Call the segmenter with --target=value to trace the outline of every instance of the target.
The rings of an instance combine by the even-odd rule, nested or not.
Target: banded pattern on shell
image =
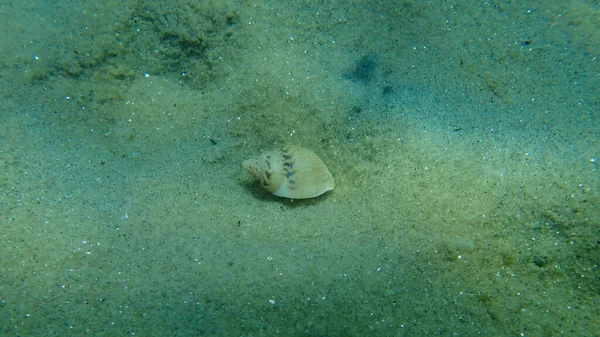
[[[264,189],[277,196],[294,199],[312,198],[334,189],[334,179],[324,163],[313,151],[297,146],[287,146],[276,150],[263,152],[260,156],[244,161],[242,166],[254,180],[258,181]]]

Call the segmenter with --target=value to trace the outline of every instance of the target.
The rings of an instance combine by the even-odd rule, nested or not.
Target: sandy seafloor
[[[126,1],[81,2],[71,1],[24,1],[0,3],[0,193],[0,336],[600,336],[600,313],[600,4],[596,1],[254,1]],[[336,180],[336,189],[318,198],[301,201],[276,198],[261,189],[239,167],[243,160],[286,144],[297,144],[314,150],[330,168]]]

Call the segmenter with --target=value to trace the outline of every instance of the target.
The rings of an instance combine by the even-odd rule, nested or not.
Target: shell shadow
[[[304,199],[292,199],[281,197],[276,196],[263,189],[258,183],[248,180],[240,182],[241,187],[249,194],[255,198],[262,201],[271,202],[276,202],[287,208],[291,208],[304,207],[318,204],[329,197],[332,191],[329,191],[326,193],[316,197]]]

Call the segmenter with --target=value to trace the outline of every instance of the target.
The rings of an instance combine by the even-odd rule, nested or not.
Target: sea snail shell
[[[260,183],[262,187],[276,196],[294,199],[312,198],[334,189],[334,179],[324,163],[313,151],[297,146],[287,146],[277,150],[264,152],[258,157],[246,160],[242,163],[242,167],[247,171],[252,178]]]

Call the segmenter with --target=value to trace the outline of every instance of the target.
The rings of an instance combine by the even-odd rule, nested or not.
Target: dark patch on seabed
[[[350,69],[345,72],[344,76],[347,78],[364,84],[368,84],[375,76],[378,66],[378,62],[376,57],[372,55],[365,55],[355,62],[355,63]]]

